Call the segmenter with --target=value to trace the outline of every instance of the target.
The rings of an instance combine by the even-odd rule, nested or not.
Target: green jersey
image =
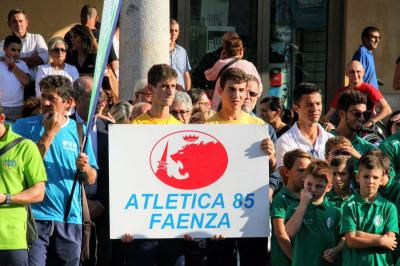
[[[344,199],[340,196],[336,194],[335,193],[333,189],[330,190],[330,191],[325,194],[326,199],[328,200],[331,205],[341,210],[342,205],[344,201],[348,199],[350,197],[348,197],[345,199]]]
[[[330,204],[325,197],[324,202],[318,205],[310,204],[306,209],[300,229],[293,238],[292,261],[292,266],[311,266],[336,265],[338,262],[334,264],[330,263],[323,258],[323,253],[328,249],[333,248],[339,243],[339,234],[340,210]],[[289,220],[293,215],[297,208],[298,204],[294,204],[289,207],[286,220]]]
[[[41,155],[36,145],[31,140],[23,140],[0,157],[0,193],[4,193],[13,195],[23,191],[37,183],[46,181],[46,174]],[[9,206],[0,205],[0,250],[4,250],[27,249],[26,235],[27,221],[27,213],[24,205],[13,204]],[[7,132],[4,137],[0,139],[0,149],[20,136],[14,133],[9,125],[6,125]]]
[[[390,136],[381,142],[379,146],[379,149],[389,156],[390,160],[391,167],[393,170],[395,174],[393,175],[397,178],[395,179],[400,179],[400,131],[399,131],[395,134]]]
[[[340,233],[344,235],[350,232],[360,231],[368,233],[383,235],[388,232],[398,233],[398,221],[397,210],[393,203],[383,198],[378,194],[373,202],[367,202],[361,197],[359,193],[355,192],[352,198],[347,201],[343,204],[342,211],[341,228]],[[377,247],[376,248],[358,249],[351,249],[346,246],[343,252],[343,266],[351,266],[355,265],[360,266],[372,266],[377,265],[381,266],[386,265],[393,265],[392,257],[390,250]]]
[[[285,185],[274,198],[272,202],[271,209],[270,214],[271,212],[271,219],[277,218],[281,218],[285,221],[287,211],[289,206],[296,203],[299,204],[299,198],[295,194],[288,190],[288,189]],[[282,250],[280,247],[274,234],[272,234],[271,241],[271,265],[280,265],[284,266],[286,265],[291,266],[291,261]]]

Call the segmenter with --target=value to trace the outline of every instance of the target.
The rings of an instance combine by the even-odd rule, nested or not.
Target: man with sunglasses
[[[392,110],[388,103],[384,98],[381,92],[375,88],[370,84],[363,82],[364,73],[364,69],[360,62],[356,61],[350,61],[346,66],[346,74],[349,79],[349,85],[336,91],[334,98],[332,102],[329,110],[325,116],[323,121],[330,122],[336,111],[337,106],[339,97],[344,90],[356,90],[366,95],[367,99],[367,109],[375,111],[375,106],[378,111],[375,115],[370,117],[364,121],[364,127],[370,127],[377,122],[383,120],[387,116],[391,114]]]
[[[363,29],[361,37],[362,44],[353,56],[352,60],[360,61],[365,70],[365,74],[363,78],[363,81],[370,84],[375,88],[378,89],[378,81],[377,79],[373,53],[375,49],[377,49],[379,43],[381,39],[379,31],[377,28],[369,26]]]
[[[345,145],[338,149],[351,155],[355,161],[355,166],[358,166],[358,159],[360,159],[362,155],[371,150],[375,149],[375,146],[357,135],[358,131],[361,129],[366,119],[367,121],[372,114],[367,109],[367,97],[358,91],[354,90],[347,90],[340,95],[338,102],[338,112],[340,119],[340,121],[337,128],[329,132],[336,136],[342,136],[351,141],[351,146]]]

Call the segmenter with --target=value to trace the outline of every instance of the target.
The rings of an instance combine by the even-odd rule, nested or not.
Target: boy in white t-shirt
[[[5,53],[3,61],[0,61],[0,103],[4,108],[4,112],[9,121],[14,121],[21,117],[21,113],[23,104],[24,86],[28,85],[30,81],[29,69],[25,62],[21,60],[19,60],[22,47],[22,41],[16,36],[10,35],[5,38],[3,49]]]

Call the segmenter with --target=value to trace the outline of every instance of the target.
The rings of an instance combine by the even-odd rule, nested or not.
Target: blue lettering
[[[196,204],[197,194],[198,193],[194,193],[193,196],[192,200],[192,204],[191,209],[194,209]]]
[[[146,198],[145,199],[144,205],[144,209],[147,209],[148,208],[149,198],[153,196],[153,194],[142,194],[142,197]]]
[[[203,197],[206,197],[207,196],[209,200],[211,197],[212,196],[208,193],[203,193],[205,194],[201,194],[199,197],[198,204],[199,207],[203,209],[208,208],[209,208],[210,204],[209,202],[204,205],[203,206],[202,201]]]
[[[158,219],[155,218],[159,218],[163,215],[159,213],[153,213],[151,216],[149,229],[153,229],[154,223],[160,223],[161,221],[162,220]]]
[[[211,207],[211,208],[215,208],[216,206],[220,206],[222,209],[225,208],[224,205],[224,199],[222,193],[218,193],[216,198]]]
[[[168,209],[177,209],[177,200],[178,194],[168,194],[165,208]]]
[[[203,212],[200,216],[200,217],[195,213],[193,213],[192,216],[190,227],[192,230],[194,227],[196,222],[197,229],[198,228],[202,228],[203,226],[204,216]]]
[[[188,221],[189,223],[188,217],[191,215],[188,213],[181,213],[178,215],[177,228],[178,229],[188,229]]]
[[[186,209],[186,206],[188,198],[189,196],[190,198],[191,194],[186,193],[182,194],[179,195],[183,197],[182,208],[182,209]]]
[[[173,218],[172,214],[168,214],[161,228],[162,229],[166,229],[164,228],[168,226],[171,228],[169,229],[174,229],[174,225]]]
[[[220,227],[224,226],[227,228],[230,228],[230,223],[228,213],[224,213],[218,225],[217,226],[218,228],[222,228]]]
[[[138,209],[137,198],[136,199],[136,194],[132,194],[125,207],[125,209],[128,209],[130,207],[135,207],[133,208]]]
[[[211,225],[213,221],[214,221],[217,216],[217,213],[207,213],[208,214],[206,214],[208,218],[209,216],[209,219],[206,224],[205,227],[206,228],[213,229],[211,228],[216,228],[216,225]]]
[[[159,196],[159,194],[155,194],[155,196],[153,204],[153,209],[163,209],[163,206],[161,205],[157,205]]]

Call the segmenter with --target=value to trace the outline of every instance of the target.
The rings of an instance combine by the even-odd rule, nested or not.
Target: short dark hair
[[[321,94],[321,90],[317,87],[317,85],[313,83],[303,82],[299,84],[298,84],[294,90],[293,93],[293,101],[296,105],[300,105],[299,104],[303,95],[309,95],[315,93]]]
[[[174,78],[176,79],[177,77],[177,72],[170,66],[166,64],[157,64],[152,66],[148,72],[148,83],[154,86],[156,86],[158,82],[160,82]]]
[[[368,155],[375,156],[379,157],[382,163],[384,172],[387,176],[390,172],[390,167],[391,169],[390,163],[390,159],[388,155],[381,150],[377,149],[373,149],[375,150],[371,150],[364,154],[364,155]]]
[[[262,104],[266,104],[270,110],[271,109],[273,111],[280,111],[284,110],[284,106],[283,102],[279,97],[273,96],[268,96],[264,98],[263,98],[260,103]]]
[[[382,169],[384,175],[385,173],[385,169],[381,156],[375,154],[367,153],[360,158],[358,166],[360,170],[363,167],[370,170],[375,169]]]
[[[333,150],[339,148],[337,147],[342,147],[348,145],[352,145],[350,140],[343,136],[335,136],[333,137],[328,139],[325,144],[325,156],[327,157],[329,153]]]
[[[319,159],[315,160],[307,167],[306,172],[306,178],[307,176],[311,176],[314,178],[325,181],[328,185],[332,183],[332,171],[329,166],[328,162],[327,162],[323,160],[317,160]]]
[[[193,104],[195,105],[200,99],[200,97],[204,94],[206,94],[205,91],[199,88],[192,88],[188,93],[191,99]]]
[[[17,14],[21,14],[22,13],[25,17],[25,19],[27,19],[27,15],[25,11],[21,9],[14,9],[10,10],[8,14],[8,18],[7,23],[9,23],[12,16]]]
[[[369,35],[373,32],[379,32],[379,29],[375,27],[371,26],[367,26],[369,27],[364,28],[362,32],[361,37],[362,43],[364,43],[364,39],[369,37]]]
[[[346,90],[340,94],[338,101],[337,108],[339,110],[348,111],[349,108],[354,105],[363,104],[367,105],[367,97],[362,93],[358,91],[348,89],[350,90]]]
[[[353,175],[354,173],[354,164],[352,158],[349,156],[344,155],[340,155],[335,157],[330,161],[330,166],[333,167],[338,167],[342,165],[345,165],[345,170],[349,173],[347,174]]]
[[[239,55],[243,50],[243,43],[241,38],[239,37],[234,37],[227,40],[223,43],[223,48],[228,58],[229,57],[233,57]]]
[[[221,89],[223,90],[226,82],[227,80],[231,80],[235,82],[235,84],[246,83],[248,80],[248,75],[242,70],[238,68],[229,68],[225,70],[224,70],[221,75],[220,82]]]
[[[49,75],[42,79],[39,84],[41,90],[44,89],[49,89],[55,91],[64,101],[68,99],[72,96],[73,90],[71,81],[66,77],[59,75]]]
[[[391,118],[399,114],[400,114],[400,110],[393,112],[390,116],[387,122],[386,127],[386,135],[388,138],[391,134],[392,135],[391,129],[393,125],[393,124],[398,121],[395,121],[391,120]]]
[[[308,159],[311,161],[313,160],[311,155],[303,150],[301,149],[296,149],[285,153],[283,159],[283,166],[290,170],[293,166],[295,163],[297,159],[302,158]]]
[[[20,38],[14,35],[8,35],[4,40],[4,47],[7,48],[10,44],[15,43],[22,46],[22,42]]]

